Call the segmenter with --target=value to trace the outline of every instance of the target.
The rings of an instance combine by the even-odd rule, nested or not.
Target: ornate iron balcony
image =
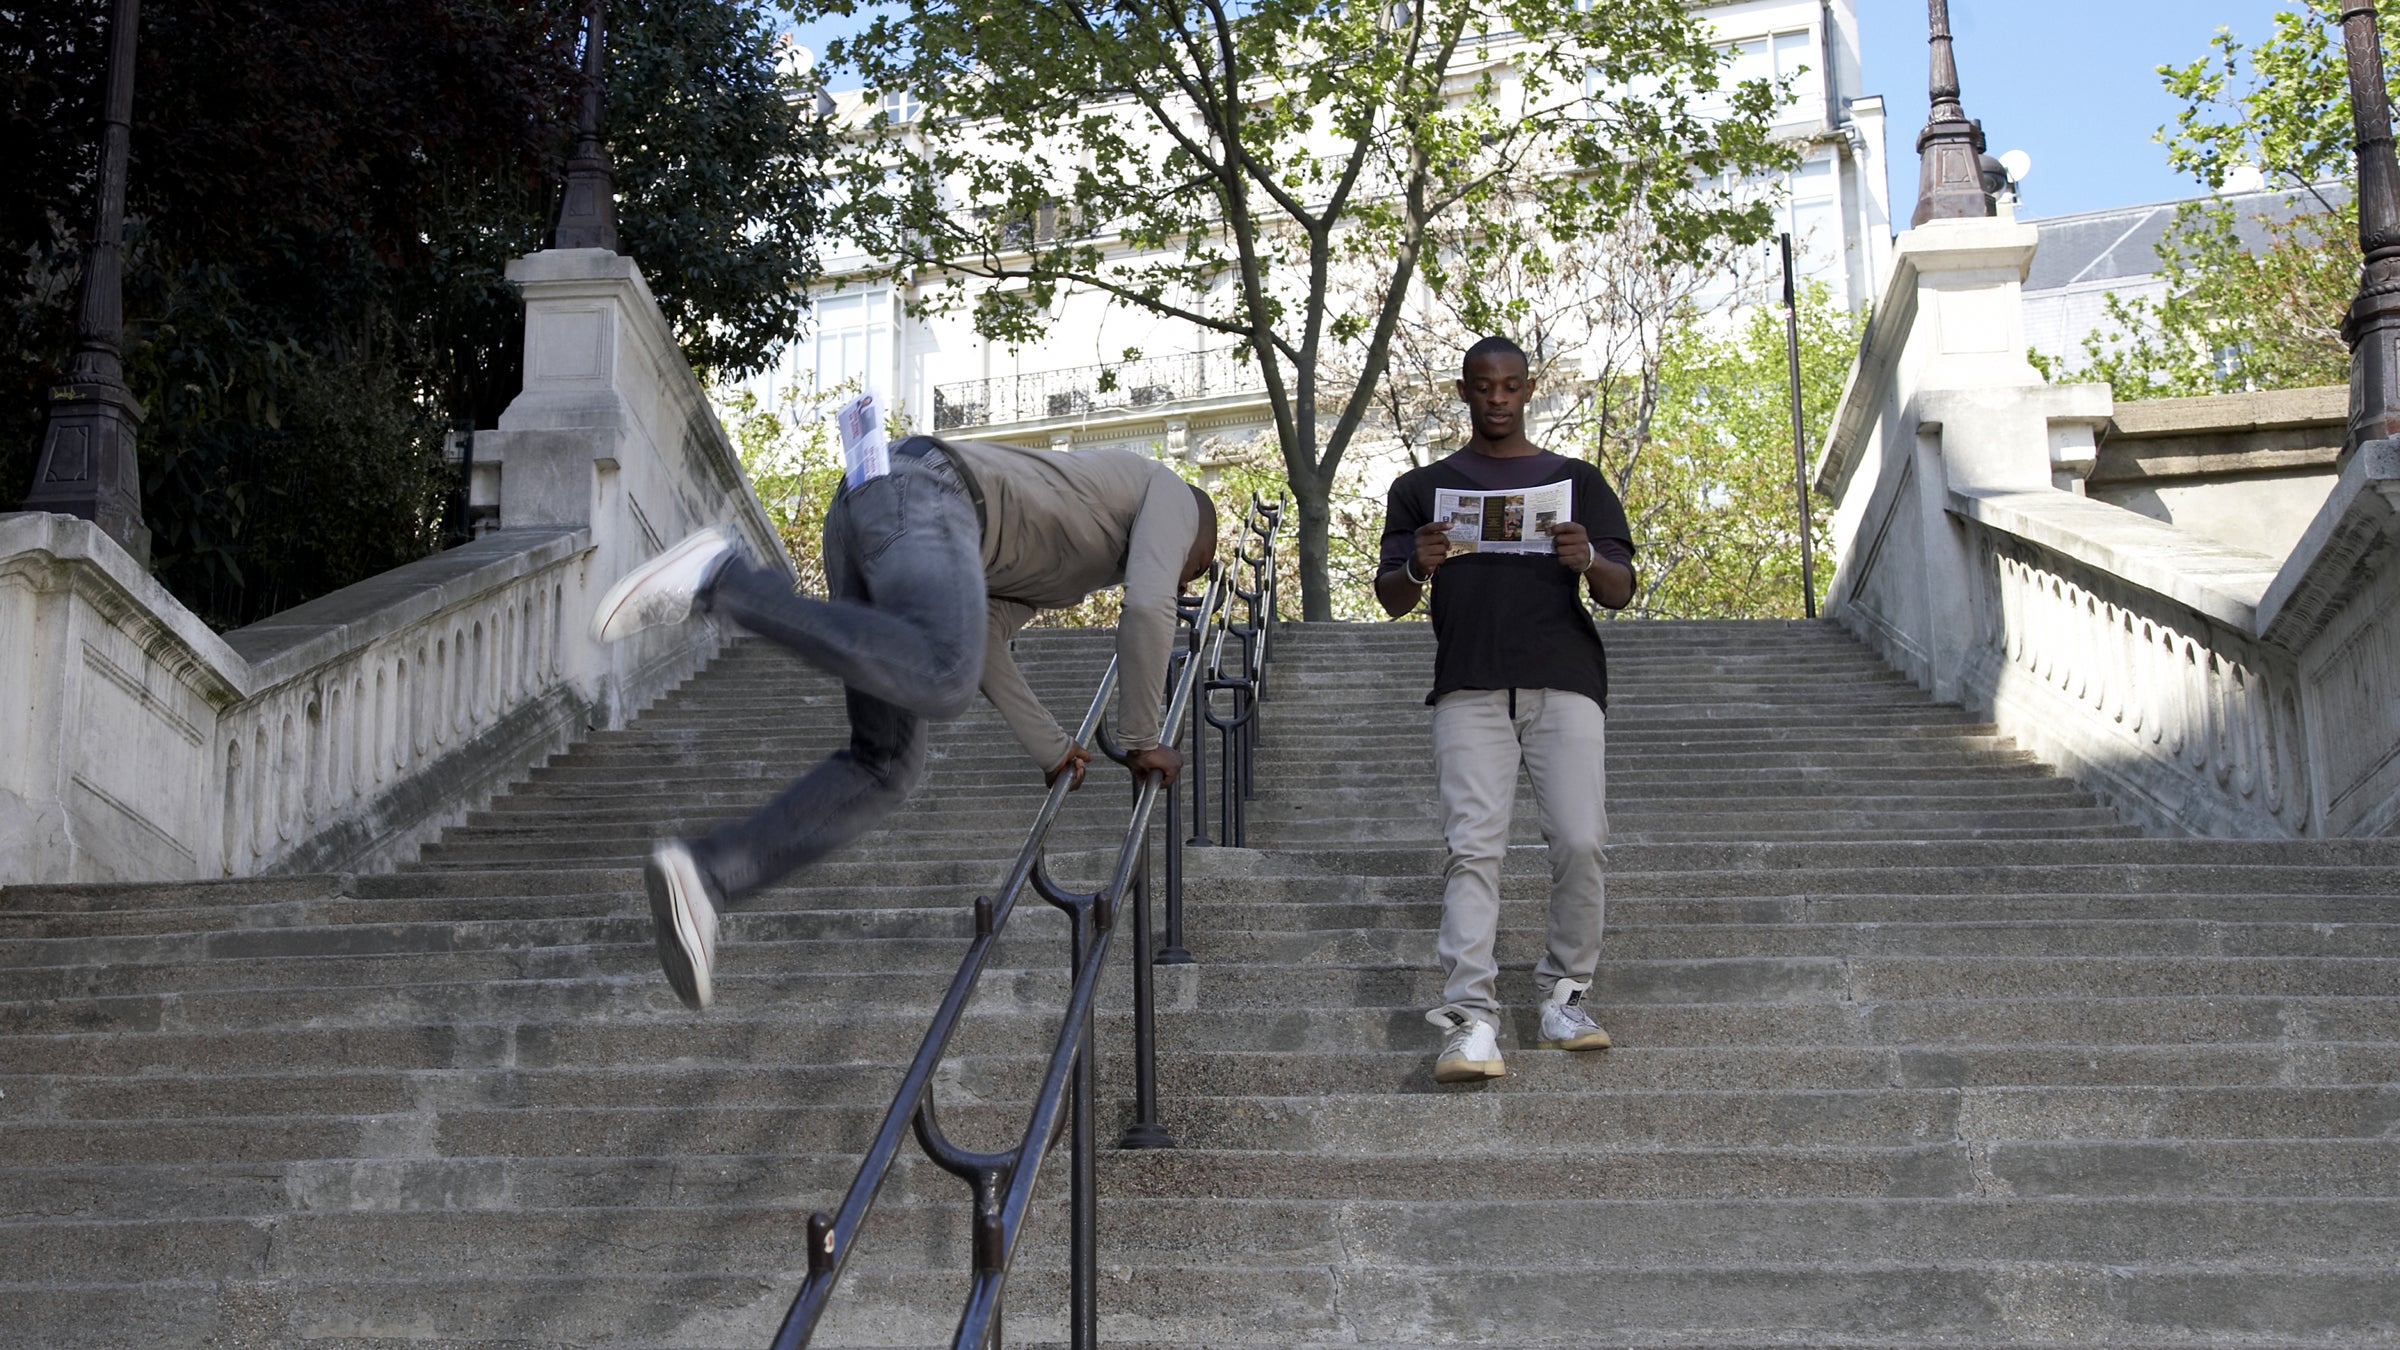
[[[1214,351],[1155,357],[1130,362],[1090,366],[937,385],[934,392],[935,431],[1085,417],[1093,413],[1146,409],[1199,399],[1258,391],[1264,387],[1253,362],[1229,348]]]

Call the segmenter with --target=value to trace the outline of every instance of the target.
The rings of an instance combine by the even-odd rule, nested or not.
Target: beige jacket
[[[1119,666],[1118,710],[1110,723],[1121,745],[1134,750],[1158,745],[1163,682],[1176,627],[1175,606],[1181,571],[1199,523],[1198,506],[1187,484],[1163,462],[1120,450],[1036,451],[985,441],[947,442],[979,482],[987,514],[982,547],[988,603],[987,638],[982,688],[1027,751],[1045,771],[1061,762],[1073,740],[1035,696],[1009,653],[1009,640],[1039,610],[1074,605],[1094,591],[1122,581],[1125,599],[1117,639]]]

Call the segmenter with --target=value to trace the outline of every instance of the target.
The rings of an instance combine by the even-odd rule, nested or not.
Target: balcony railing
[[[1264,387],[1253,361],[1231,349],[1149,358],[1136,361],[965,381],[935,386],[934,421],[935,431],[1062,419],[1080,419],[1095,413],[1155,408],[1186,401],[1258,391]]]

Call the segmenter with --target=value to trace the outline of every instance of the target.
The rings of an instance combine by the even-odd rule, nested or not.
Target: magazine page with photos
[[[1449,553],[1547,553],[1555,550],[1545,526],[1572,519],[1572,482],[1566,479],[1543,485],[1517,490],[1485,492],[1450,489],[1436,489],[1434,519],[1448,523]]]

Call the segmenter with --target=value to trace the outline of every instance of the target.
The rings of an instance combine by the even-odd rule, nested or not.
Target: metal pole
[[[2376,5],[2370,0],[2345,0],[2340,13],[2353,107],[2358,175],[2359,240],[2364,261],[2360,289],[2344,321],[2344,336],[2352,348],[2351,400],[2346,452],[2366,442],[2400,436],[2400,165],[2395,164],[2394,137]]]
[[[1919,227],[1934,219],[1993,217],[1996,205],[1985,184],[1984,137],[1980,124],[1967,118],[1962,105],[1946,0],[1928,0],[1930,57],[1929,86],[1930,114],[1917,143],[1920,156],[1920,195],[1911,222]]]
[[[1144,837],[1143,856],[1133,887],[1134,940],[1132,947],[1134,1014],[1136,1117],[1122,1132],[1117,1146],[1123,1149],[1175,1148],[1175,1141],[1159,1122],[1156,1079],[1156,1034],[1151,917],[1148,880],[1148,837]],[[1165,831],[1170,852],[1169,887],[1177,882],[1172,869],[1174,820],[1170,804]]]
[[[109,18],[101,131],[92,220],[80,295],[76,344],[62,385],[52,391],[37,471],[23,510],[76,515],[94,523],[146,566],[152,537],[141,512],[137,430],[144,412],[124,383],[122,360],[122,240],[129,164],[130,126],[139,20],[139,0],[113,0]]]
[[[1792,236],[1787,232],[1780,236],[1785,306],[1787,313],[1787,341],[1791,406],[1795,459],[1795,486],[1798,505],[1805,616],[1813,621],[1817,616],[1813,576],[1813,528],[1809,495],[1805,416],[1801,380],[1801,353]]]
[[[1097,1350],[1096,1319],[1096,1189],[1096,1151],[1094,1133],[1093,1012],[1088,1004],[1082,1013],[1081,1040],[1071,1077],[1072,1223],[1070,1350]],[[1079,978],[1087,955],[1097,941],[1098,903],[1080,907],[1075,918],[1074,968]]]
[[[1191,702],[1190,727],[1192,750],[1188,773],[1192,781],[1193,835],[1187,842],[1192,847],[1211,847],[1206,818],[1208,796],[1205,779],[1206,761],[1205,735],[1209,729],[1206,717],[1207,692],[1205,687],[1207,676],[1204,671],[1196,682]],[[1192,660],[1199,660],[1201,637],[1195,625],[1192,642]]]
[[[1165,942],[1150,959],[1155,964],[1193,964],[1194,960],[1183,943],[1182,900],[1182,841],[1176,795],[1180,788],[1180,780],[1166,789],[1164,818],[1165,878]]]
[[[553,238],[553,247],[560,249],[598,248],[614,252],[618,246],[612,166],[601,135],[605,90],[605,0],[587,0],[577,146],[566,166],[565,188]]]

